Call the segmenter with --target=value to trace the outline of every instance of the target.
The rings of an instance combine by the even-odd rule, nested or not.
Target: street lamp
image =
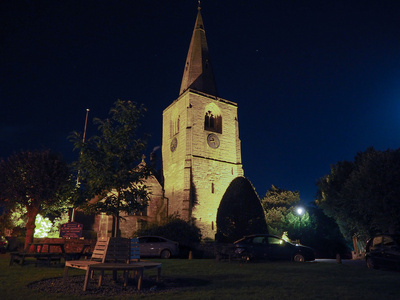
[[[305,209],[302,207],[297,207],[296,211],[297,213],[300,217],[301,219],[301,216],[305,213]]]
[[[299,217],[299,232],[300,230],[299,235],[301,232],[301,228],[302,226],[301,221],[302,217],[305,213],[305,209],[301,206],[297,206],[295,209],[296,212]],[[299,239],[299,243],[300,245],[300,241]]]
[[[296,210],[296,212],[299,217],[300,225],[300,229],[301,227],[301,219],[304,214],[305,214],[305,210],[302,206],[298,206],[295,210]]]

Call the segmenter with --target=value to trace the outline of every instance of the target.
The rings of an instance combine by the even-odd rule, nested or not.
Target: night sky
[[[224,0],[202,0],[202,13],[219,95],[223,98],[238,103],[239,127],[245,176],[253,183],[260,198],[273,185],[285,189],[299,191],[303,202],[314,201],[317,179],[330,172],[330,165],[343,160],[352,160],[357,153],[371,146],[379,150],[400,148],[400,1],[341,1],[255,0],[248,1]],[[62,153],[69,162],[77,158],[67,137],[74,130],[83,131],[86,109],[90,109],[89,119],[96,117],[105,118],[117,99],[144,103],[148,110],[142,129],[152,135],[148,149],[148,155],[154,147],[161,146],[162,112],[178,95],[186,57],[197,12],[197,0],[73,1],[27,1],[2,0],[0,6],[0,157],[6,158],[18,150],[49,149]],[[95,127],[89,122],[87,136],[93,135]]]

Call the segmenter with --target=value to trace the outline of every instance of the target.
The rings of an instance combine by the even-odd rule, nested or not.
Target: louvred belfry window
[[[207,111],[205,115],[205,122],[204,129],[210,131],[216,132],[218,133],[222,133],[222,118],[219,114],[219,116],[214,115],[211,111]]]

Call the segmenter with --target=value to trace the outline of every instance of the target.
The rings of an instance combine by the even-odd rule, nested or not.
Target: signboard
[[[63,225],[62,226],[60,230],[60,237],[73,238],[81,238],[82,236],[83,226],[84,225],[76,222],[70,222]]]

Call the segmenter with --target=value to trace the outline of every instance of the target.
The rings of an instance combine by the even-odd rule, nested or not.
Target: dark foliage
[[[316,252],[317,258],[335,258],[337,253],[344,257],[351,258],[351,249],[341,233],[337,224],[333,218],[326,216],[320,208],[314,205],[306,208],[309,215],[309,223],[302,227],[301,242],[305,245],[313,248]]]
[[[162,237],[178,242],[180,246],[187,247],[191,247],[196,244],[200,242],[201,238],[201,233],[199,228],[192,224],[183,220],[177,218],[173,218],[173,219],[162,225],[152,224],[145,228],[138,230],[136,233],[137,236],[150,235],[162,236]]]
[[[373,148],[369,148],[364,152],[358,153],[353,162],[339,162],[335,165],[331,167],[331,173],[320,179],[318,183],[318,196],[317,203],[327,215],[335,219],[345,237],[350,240],[354,236],[365,240],[371,235],[382,232],[393,232],[400,231],[400,149],[394,150],[378,151]]]
[[[249,180],[243,177],[238,177],[233,180],[227,189],[221,201],[217,215],[217,231],[216,240],[219,242],[233,242],[241,238],[246,235],[258,233],[268,233],[267,225],[265,221],[264,212],[258,196]]]

